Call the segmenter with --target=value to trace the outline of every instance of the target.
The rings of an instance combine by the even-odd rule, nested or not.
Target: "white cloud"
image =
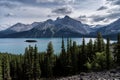
[[[17,22],[28,23],[36,21],[40,21],[47,20],[49,18],[54,19],[59,16],[62,17],[60,16],[68,15],[73,18],[79,18],[83,23],[94,24],[108,24],[119,17],[120,9],[119,0],[0,0],[0,19],[1,17],[0,22],[1,22],[0,24],[4,23],[5,24],[15,24]],[[6,16],[8,15],[9,17]],[[97,10],[98,9],[100,10]]]
[[[117,5],[120,4],[119,1],[120,3],[120,0],[103,0],[103,4],[100,6],[102,7],[100,7],[95,11],[91,14],[87,15],[89,14],[85,14],[86,17],[81,17],[81,16],[80,14],[79,21],[80,19],[83,23],[87,23],[91,25],[98,25],[99,24],[104,25],[109,24],[119,18],[120,18],[120,5]]]

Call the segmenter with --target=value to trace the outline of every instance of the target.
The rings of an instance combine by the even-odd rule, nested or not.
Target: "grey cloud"
[[[113,3],[116,5],[120,5],[120,0],[117,0]]]
[[[87,21],[87,16],[85,15],[80,15],[79,18],[80,21],[85,22]]]
[[[60,5],[58,4],[62,5],[60,4],[66,5],[64,4],[75,3],[73,2],[77,0],[6,0],[4,1],[9,1],[14,2],[12,1],[19,2],[25,4],[31,5],[42,6],[47,6],[47,4],[52,5]]]
[[[9,8],[12,9],[10,8],[15,8],[19,5],[18,4],[13,2],[7,1],[0,1],[0,6],[2,7]]]
[[[117,12],[110,14],[107,16],[106,17],[110,19],[113,19],[120,18],[120,12]]]
[[[97,15],[93,15],[88,18],[90,18],[95,22],[99,22],[104,20],[106,18],[103,16]]]
[[[86,15],[80,15],[79,18],[86,18]]]
[[[101,7],[97,9],[97,11],[104,10],[108,8],[105,6],[101,6]]]
[[[62,7],[64,8],[59,8],[52,11],[52,13],[61,14],[65,15],[66,14],[71,14],[72,13],[72,9],[68,7]]]
[[[120,0],[106,0],[109,4],[109,2],[113,5],[120,5]]]
[[[8,13],[3,16],[7,17],[13,17],[15,15],[12,13]]]
[[[99,16],[101,15],[93,15],[88,18],[92,19],[93,22],[98,22],[103,21],[104,22],[108,22],[109,20],[116,19],[120,18],[120,12],[114,12],[116,13],[111,13],[107,15]]]

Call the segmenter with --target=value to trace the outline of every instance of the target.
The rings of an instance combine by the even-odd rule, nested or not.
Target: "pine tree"
[[[63,59],[62,58],[63,62],[66,62],[66,53],[64,43],[64,39],[62,37],[62,41],[61,52],[61,56]]]
[[[38,50],[36,45],[35,44],[34,53],[34,64],[33,68],[34,66],[33,70],[34,80],[39,80],[41,75],[40,65],[39,62]]]
[[[101,33],[98,33],[97,38],[97,49],[98,47],[97,52],[102,52],[103,50],[103,39]]]
[[[109,71],[110,67],[110,42],[109,38],[107,38],[107,42],[106,51],[106,62],[107,68]]]
[[[2,55],[0,55],[0,80],[3,80],[3,76],[2,69]]]
[[[95,54],[98,50],[97,41],[95,39],[93,47],[93,51]]]
[[[66,69],[67,59],[67,55],[65,49],[64,43],[64,39],[62,37],[62,44],[61,49],[61,53],[59,59],[60,57],[60,61],[61,71],[63,75],[66,75]]]
[[[9,61],[8,54],[4,54],[6,55],[3,55],[2,62],[3,76],[3,80],[11,80],[10,73],[10,66]]]
[[[92,39],[90,39],[88,44],[87,45],[87,51],[88,55],[87,53],[89,59],[92,60],[93,60],[93,56],[95,55],[93,51],[93,44]]]
[[[46,77],[52,77],[53,75],[53,66],[54,68],[53,59],[53,51],[54,53],[52,42],[49,42],[48,44],[46,58],[45,56],[45,61],[46,73]]]
[[[120,67],[120,34],[118,34],[118,37],[116,47],[115,51],[116,55],[115,54],[116,58],[116,62]]]
[[[70,53],[70,41],[68,37],[67,40],[67,53]]]
[[[24,78],[28,80],[30,80],[34,78],[33,74],[34,60],[34,51],[33,47],[29,46],[30,47],[25,49],[24,61],[23,65],[24,63]]]
[[[85,54],[86,53],[85,44],[85,39],[83,37],[82,46],[82,53]]]
[[[87,59],[86,48],[85,43],[85,39],[83,37],[82,46],[81,44],[81,49],[80,58],[79,56],[80,60],[79,60],[81,67],[80,65],[80,70],[83,71],[85,70],[84,64],[86,63]]]
[[[66,74],[69,75],[71,74],[72,65],[71,67],[71,53],[72,41],[71,39],[67,38],[67,51],[66,55],[67,53],[66,60],[66,69],[67,67]]]
[[[16,80],[17,78],[17,62],[15,61],[18,61],[14,58],[10,63],[10,71],[12,80]]]
[[[75,41],[74,40],[73,44],[71,56],[72,66],[72,70],[73,74],[77,74],[76,73],[78,69],[78,66],[77,61],[78,63],[77,54],[78,54],[77,50],[77,46]]]

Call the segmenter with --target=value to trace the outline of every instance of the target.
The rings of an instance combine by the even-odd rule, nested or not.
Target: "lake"
[[[6,52],[16,54],[23,54],[25,50],[25,48],[29,46],[30,45],[34,46],[36,43],[37,45],[39,52],[43,52],[46,51],[48,43],[51,41],[52,41],[54,49],[54,52],[55,54],[60,53],[61,49],[61,43],[62,39],[60,38],[0,38],[0,52]],[[79,46],[82,42],[82,38],[72,38],[71,37],[72,41],[76,41]],[[27,40],[37,40],[37,42],[35,43],[31,43],[25,42]],[[64,38],[65,43],[65,47],[67,44],[67,38]],[[88,40],[91,38],[85,38],[86,43],[90,41]],[[95,40],[95,38],[92,38],[92,40]],[[113,42],[112,40],[111,42]]]

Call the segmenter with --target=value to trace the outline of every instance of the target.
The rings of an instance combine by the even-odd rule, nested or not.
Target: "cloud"
[[[120,5],[120,0],[116,0],[118,1],[114,2],[115,5]]]
[[[82,22],[87,22],[88,20],[87,16],[85,15],[80,15],[78,19],[79,20]]]
[[[96,23],[105,22],[105,21],[108,22],[113,19],[115,19],[119,17],[120,5],[118,5],[120,1],[120,0],[83,0],[85,1],[81,0],[0,0],[0,22],[5,23],[14,23],[18,21],[24,22],[26,23],[36,21],[40,21],[47,20],[49,18],[54,19],[59,16],[59,17],[63,17],[64,15],[68,15],[73,18],[77,17],[78,18],[85,23],[86,22],[88,22],[92,24]],[[10,21],[5,21],[8,20]],[[90,5],[91,4],[93,5]]]
[[[83,19],[90,20],[88,21],[92,24],[96,24],[94,23],[101,24],[99,23],[104,24],[108,24],[115,20],[116,19],[120,18],[120,0],[103,0],[103,5],[98,8],[94,13],[90,15]]]
[[[37,3],[56,3],[61,4],[70,3],[74,3],[76,1],[74,0],[36,0]]]
[[[116,13],[112,13],[107,16],[106,17],[110,19],[113,19],[120,18],[120,12],[114,12]]]
[[[72,12],[72,8],[68,7],[61,7],[63,8],[58,8],[52,11],[52,13],[60,14],[65,15],[73,13]]]
[[[112,4],[113,5],[120,5],[120,0],[105,0],[108,2]]]
[[[92,18],[92,21],[95,22],[99,22],[104,20],[106,18],[103,16],[97,15],[93,15],[88,18]]]
[[[12,13],[8,13],[3,16],[7,17],[13,17],[15,15]]]
[[[48,6],[46,7],[51,6],[61,5],[72,4],[76,1],[79,1],[77,0],[5,0],[7,2],[18,2],[24,4],[38,6],[45,6],[43,7]],[[3,1],[4,1],[4,0],[3,0]]]
[[[101,7],[97,9],[97,11],[104,10],[108,9],[107,8],[106,6],[101,6]]]
[[[9,8],[11,8],[9,9],[19,7],[20,3],[16,2],[13,2],[5,0],[1,0],[0,3],[1,8],[2,7]]]

